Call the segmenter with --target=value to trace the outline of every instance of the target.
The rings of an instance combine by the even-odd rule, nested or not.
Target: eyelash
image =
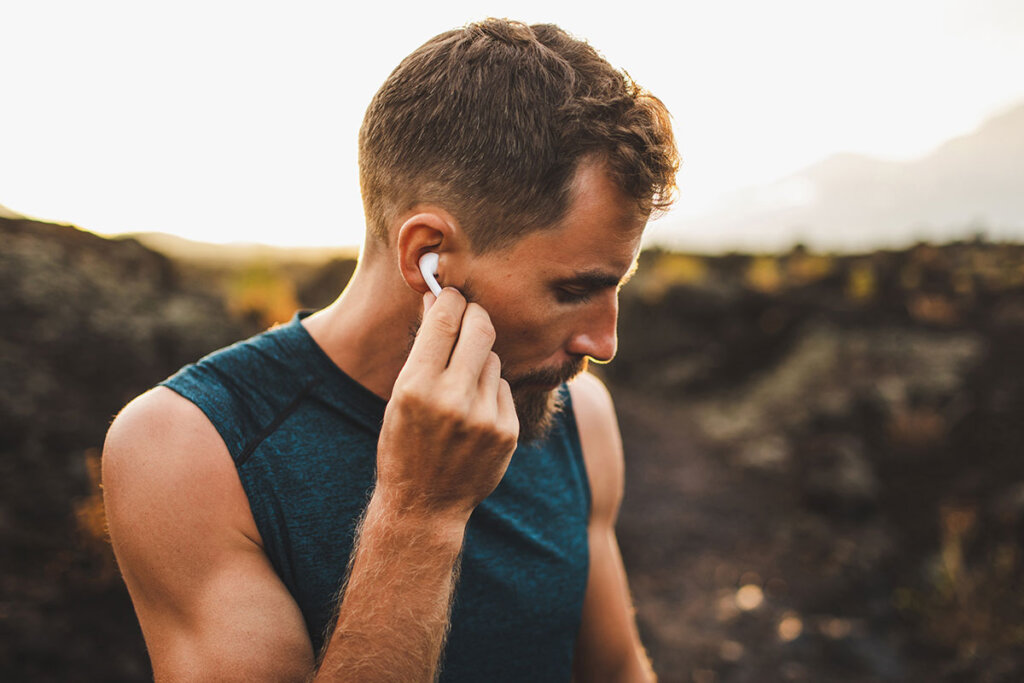
[[[586,303],[592,298],[593,292],[589,291],[585,291],[581,293],[572,292],[564,289],[559,289],[556,297],[560,303]]]

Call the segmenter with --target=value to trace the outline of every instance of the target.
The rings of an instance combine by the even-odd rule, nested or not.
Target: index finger
[[[464,312],[459,336],[451,355],[447,370],[458,378],[464,387],[474,387],[478,384],[484,365],[488,358],[495,340],[495,331],[488,314],[478,303],[468,303]]]
[[[439,374],[447,365],[458,336],[467,304],[465,299],[456,289],[445,288],[425,313],[408,358],[406,365],[427,368]]]

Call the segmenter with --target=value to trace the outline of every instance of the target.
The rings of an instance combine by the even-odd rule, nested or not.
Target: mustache
[[[585,371],[588,366],[588,357],[573,359],[555,368],[551,368],[535,370],[511,377],[502,373],[503,377],[509,382],[510,388],[513,392],[532,385],[559,385],[570,380]],[[415,322],[409,323],[407,353],[411,351],[422,322],[422,315],[420,315]]]
[[[513,391],[532,385],[560,385],[585,371],[589,360],[584,357],[571,360],[555,368],[548,368],[530,371],[514,377],[505,377]]]

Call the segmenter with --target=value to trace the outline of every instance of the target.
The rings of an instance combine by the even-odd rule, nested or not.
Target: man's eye
[[[556,297],[560,303],[583,303],[591,299],[593,292],[589,290],[562,287],[556,290]]]

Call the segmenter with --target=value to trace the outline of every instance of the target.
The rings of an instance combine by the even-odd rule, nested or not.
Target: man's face
[[[487,309],[497,333],[494,349],[502,362],[502,374],[511,385],[521,425],[521,438],[526,441],[544,434],[557,408],[555,388],[583,370],[588,358],[604,363],[613,358],[617,344],[618,290],[634,269],[647,216],[638,211],[635,202],[623,194],[605,173],[603,164],[582,165],[576,176],[574,199],[564,219],[555,228],[532,233],[501,251],[465,258],[463,293]]]

